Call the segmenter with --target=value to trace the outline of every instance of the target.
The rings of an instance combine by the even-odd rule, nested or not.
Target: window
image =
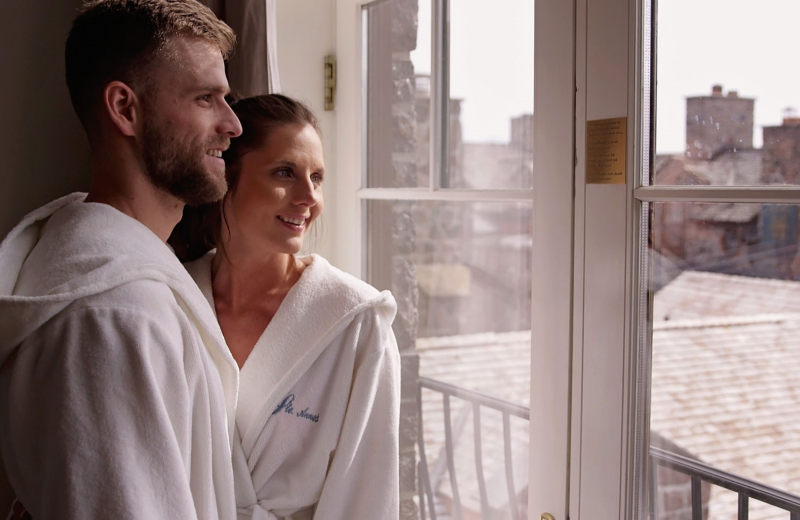
[[[380,289],[391,289],[399,305],[394,327],[404,363],[403,424],[416,425],[421,419],[425,453],[417,453],[418,429],[401,429],[402,457],[412,467],[419,460],[420,482],[426,488],[427,505],[421,501],[417,487],[404,488],[408,508],[423,506],[451,514],[480,514],[482,509],[524,515],[527,498],[527,464],[528,422],[495,409],[484,409],[461,394],[443,405],[443,392],[430,386],[417,390],[417,375],[463,390],[476,391],[521,407],[529,407],[533,204],[533,0],[507,0],[494,4],[488,17],[486,4],[469,2],[382,0],[362,5],[362,86],[363,184],[359,192],[365,230],[363,247],[366,279]],[[511,457],[504,450],[503,420],[508,421]]]
[[[650,293],[639,308],[640,337],[639,354],[651,366],[639,372],[640,389],[650,397],[640,400],[639,420],[649,431],[649,448],[641,441],[638,449],[649,451],[649,472],[640,478],[642,500],[638,518],[659,519],[691,517],[760,519],[797,517],[800,503],[800,386],[795,375],[800,368],[796,328],[800,325],[800,260],[798,244],[798,184],[800,121],[795,114],[800,98],[795,87],[800,77],[782,65],[795,57],[789,21],[800,12],[795,1],[748,4],[746,9],[732,10],[721,19],[718,2],[659,2],[658,11],[656,125],[652,175],[644,175],[633,199],[641,208],[641,256],[646,275],[640,279],[640,290]]]

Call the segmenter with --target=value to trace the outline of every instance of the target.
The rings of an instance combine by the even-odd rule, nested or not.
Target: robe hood
[[[200,291],[168,246],[140,222],[105,204],[83,202],[86,193],[73,193],[52,202],[28,214],[7,236],[0,245],[0,367],[29,335],[76,300],[94,295],[136,280],[150,280],[164,283],[171,288],[178,302],[197,326],[222,379],[229,414],[234,410],[238,385],[238,370],[225,342],[214,315]],[[19,294],[19,283],[24,279],[25,294]]]

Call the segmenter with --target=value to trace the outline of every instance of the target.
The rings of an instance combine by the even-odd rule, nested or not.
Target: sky
[[[760,149],[762,141],[762,126],[781,125],[784,109],[788,107],[800,108],[800,0],[660,0],[658,13],[657,112],[657,153],[683,152],[685,145],[685,100],[686,96],[709,95],[713,84],[722,84],[724,93],[735,89],[741,97],[755,98],[754,146]]]
[[[533,50],[534,0],[494,0],[489,4],[472,0],[452,0],[450,18],[450,66],[451,98],[462,99],[462,129],[464,142],[509,142],[509,118],[533,112]],[[410,55],[417,73],[430,73],[431,42],[431,0],[419,0],[419,28],[417,49]]]
[[[754,146],[761,147],[761,127],[781,124],[784,108],[800,106],[800,0],[660,0],[658,13],[657,116],[657,153],[681,153],[685,145],[685,99],[689,96],[710,95],[712,85],[721,84],[724,91],[737,90],[740,96],[755,98]],[[462,125],[464,140],[468,142],[507,142],[509,138],[509,118],[533,111],[533,0],[495,0],[488,15],[483,1],[452,0],[451,7],[451,97],[462,99]],[[411,56],[418,72],[430,72],[430,0],[420,0],[418,46]]]

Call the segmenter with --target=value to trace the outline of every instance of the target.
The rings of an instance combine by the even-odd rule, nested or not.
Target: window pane
[[[675,0],[658,3],[656,152],[654,185],[795,185],[800,183],[800,121],[797,110],[800,105],[800,70],[788,64],[797,62],[796,22],[800,16],[800,4],[795,0],[774,0],[767,2],[721,2],[706,0]]]
[[[409,188],[429,186],[430,142],[430,0],[411,1],[407,0],[388,0],[367,5],[364,10],[366,28],[364,45],[366,60],[365,78],[367,91],[366,102],[366,174],[368,187],[390,187]]]
[[[399,261],[407,264],[409,279],[404,282],[416,286],[417,315],[416,338],[422,338],[530,330],[531,258],[532,211],[530,202],[497,202],[369,201],[368,206],[369,278],[371,283],[382,288],[391,288],[395,269]]]
[[[652,365],[650,421],[651,445],[728,474],[741,476],[800,496],[800,366],[800,257],[798,253],[798,206],[789,205],[676,203],[655,203],[651,214],[650,283],[654,292],[652,311]],[[656,478],[650,496],[655,518],[683,518],[691,502],[691,486],[686,475],[655,464]],[[708,519],[736,519],[737,495],[706,483],[702,485],[703,506]],[[788,513],[751,499],[749,519],[788,518]]]
[[[534,16],[534,0],[498,0],[490,5],[483,2],[450,2],[450,119],[449,132],[450,148],[448,177],[443,185],[450,188],[499,189],[531,188],[533,180]]]
[[[402,352],[406,345],[418,360],[419,375],[456,387],[479,392],[516,405],[529,406],[530,382],[532,204],[528,202],[492,202],[368,201],[366,211],[368,254],[368,281],[380,289],[391,289],[398,302],[398,314],[393,326]],[[509,489],[514,489],[517,510],[524,515],[527,496],[527,472],[528,420],[513,416],[509,417],[509,432],[513,457],[508,461],[513,477],[512,487],[506,481],[503,417],[498,411],[481,406],[478,417],[472,401],[453,397],[450,402],[453,459],[463,518],[481,518],[481,498],[476,469],[475,443],[479,441],[491,518],[510,518]],[[421,482],[429,481],[440,518],[458,517],[454,503],[453,484],[450,480],[445,445],[445,417],[442,391],[422,388],[422,425],[427,465],[420,465]],[[480,429],[475,426],[476,417],[480,418]]]

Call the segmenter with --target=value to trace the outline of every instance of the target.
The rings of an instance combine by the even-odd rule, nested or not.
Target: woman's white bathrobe
[[[144,225],[107,205],[81,202],[86,194],[74,194],[48,204],[24,218],[0,245],[0,382],[0,446],[13,490],[35,519],[77,519],[231,520],[237,516],[230,454],[239,374],[208,302],[170,249]]]
[[[396,520],[399,515],[399,464],[398,445],[400,357],[391,327],[397,307],[389,291],[382,292],[332,266],[322,257],[313,255],[300,258],[308,265],[279,308],[240,371],[240,391],[236,419],[238,439],[234,444],[234,468],[239,519],[270,520],[277,518],[328,520]],[[213,252],[186,266],[212,304],[211,267]]]

